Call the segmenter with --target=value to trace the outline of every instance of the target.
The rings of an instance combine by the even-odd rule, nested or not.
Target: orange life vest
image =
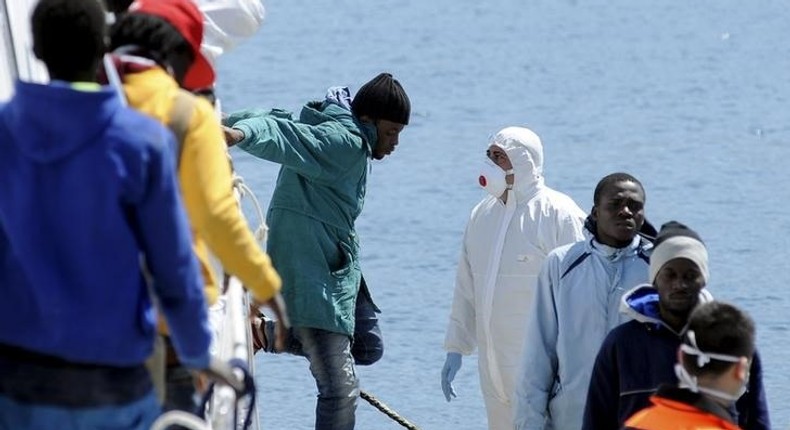
[[[626,421],[625,428],[631,430],[741,430],[724,409],[717,405],[710,408],[704,407],[706,403],[711,405],[712,401],[702,399],[694,404],[689,403],[686,398],[688,395],[678,396],[672,395],[686,390],[675,389],[659,390],[659,393],[651,397],[652,406],[638,412]]]

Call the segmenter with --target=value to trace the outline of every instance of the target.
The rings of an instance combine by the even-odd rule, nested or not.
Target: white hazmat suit
[[[473,210],[465,232],[457,275],[450,319],[444,346],[449,353],[470,354],[479,348],[479,376],[487,410],[489,429],[513,429],[511,400],[523,349],[527,317],[541,265],[548,253],[559,246],[582,240],[585,214],[571,198],[544,185],[542,173],[543,157],[542,143],[537,135],[526,128],[508,127],[496,134],[489,143],[505,151],[513,167],[514,181],[505,203],[499,197],[487,196]]]

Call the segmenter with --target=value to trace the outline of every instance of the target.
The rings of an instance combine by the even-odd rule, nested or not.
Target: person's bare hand
[[[253,300],[252,305],[254,309],[263,306],[270,308],[274,313],[276,318],[275,325],[274,351],[278,352],[284,350],[287,336],[290,325],[285,304],[280,293],[278,293],[266,302],[259,302]],[[251,312],[251,317],[257,315],[257,312]]]
[[[242,141],[245,137],[244,133],[240,130],[230,127],[222,126],[224,136],[227,146],[231,147]]]

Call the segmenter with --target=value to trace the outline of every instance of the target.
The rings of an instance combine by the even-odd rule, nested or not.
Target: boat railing
[[[218,312],[221,316],[218,331],[218,335],[212,348],[212,368],[210,373],[215,373],[215,383],[203,405],[205,415],[201,417],[183,411],[172,411],[162,414],[156,421],[151,430],[165,430],[170,426],[179,426],[191,430],[260,430],[260,425],[255,406],[254,385],[251,379],[254,374],[254,355],[249,321],[250,307],[250,296],[236,277],[228,276],[226,287],[217,304],[213,306],[211,312]],[[267,229],[260,204],[255,196],[240,176],[235,176],[233,182],[234,192],[241,212],[241,202],[246,198],[251,200],[255,209],[259,224],[255,231],[256,240],[264,248],[267,233]]]

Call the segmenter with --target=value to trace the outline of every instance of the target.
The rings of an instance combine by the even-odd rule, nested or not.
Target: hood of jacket
[[[317,125],[329,121],[336,121],[340,123],[347,129],[353,133],[361,137],[365,143],[368,151],[368,155],[371,156],[377,142],[377,128],[373,125],[359,121],[353,114],[351,110],[351,99],[350,90],[346,87],[332,87],[327,90],[326,98],[322,101],[316,101],[310,102],[305,105],[300,113],[299,121],[306,124],[313,125]]]
[[[494,135],[487,146],[495,145],[505,151],[513,167],[514,175],[514,181],[513,190],[519,202],[530,199],[544,186],[543,171],[543,149],[541,140],[535,133],[525,127],[507,127]]]
[[[661,320],[659,305],[659,294],[657,289],[651,284],[641,284],[628,291],[622,296],[620,308],[621,313],[635,320],[645,324],[653,324],[656,328],[663,327],[680,336],[685,329],[678,333]],[[714,299],[707,289],[703,288],[699,294],[699,304],[710,302]]]
[[[15,95],[3,109],[1,118],[14,138],[10,141],[26,157],[38,163],[51,163],[68,156],[86,144],[96,143],[96,138],[109,126],[114,114],[122,106],[119,97],[110,87],[104,87],[95,91],[84,91],[73,89],[69,83],[54,82],[48,85],[20,82],[16,84]]]

